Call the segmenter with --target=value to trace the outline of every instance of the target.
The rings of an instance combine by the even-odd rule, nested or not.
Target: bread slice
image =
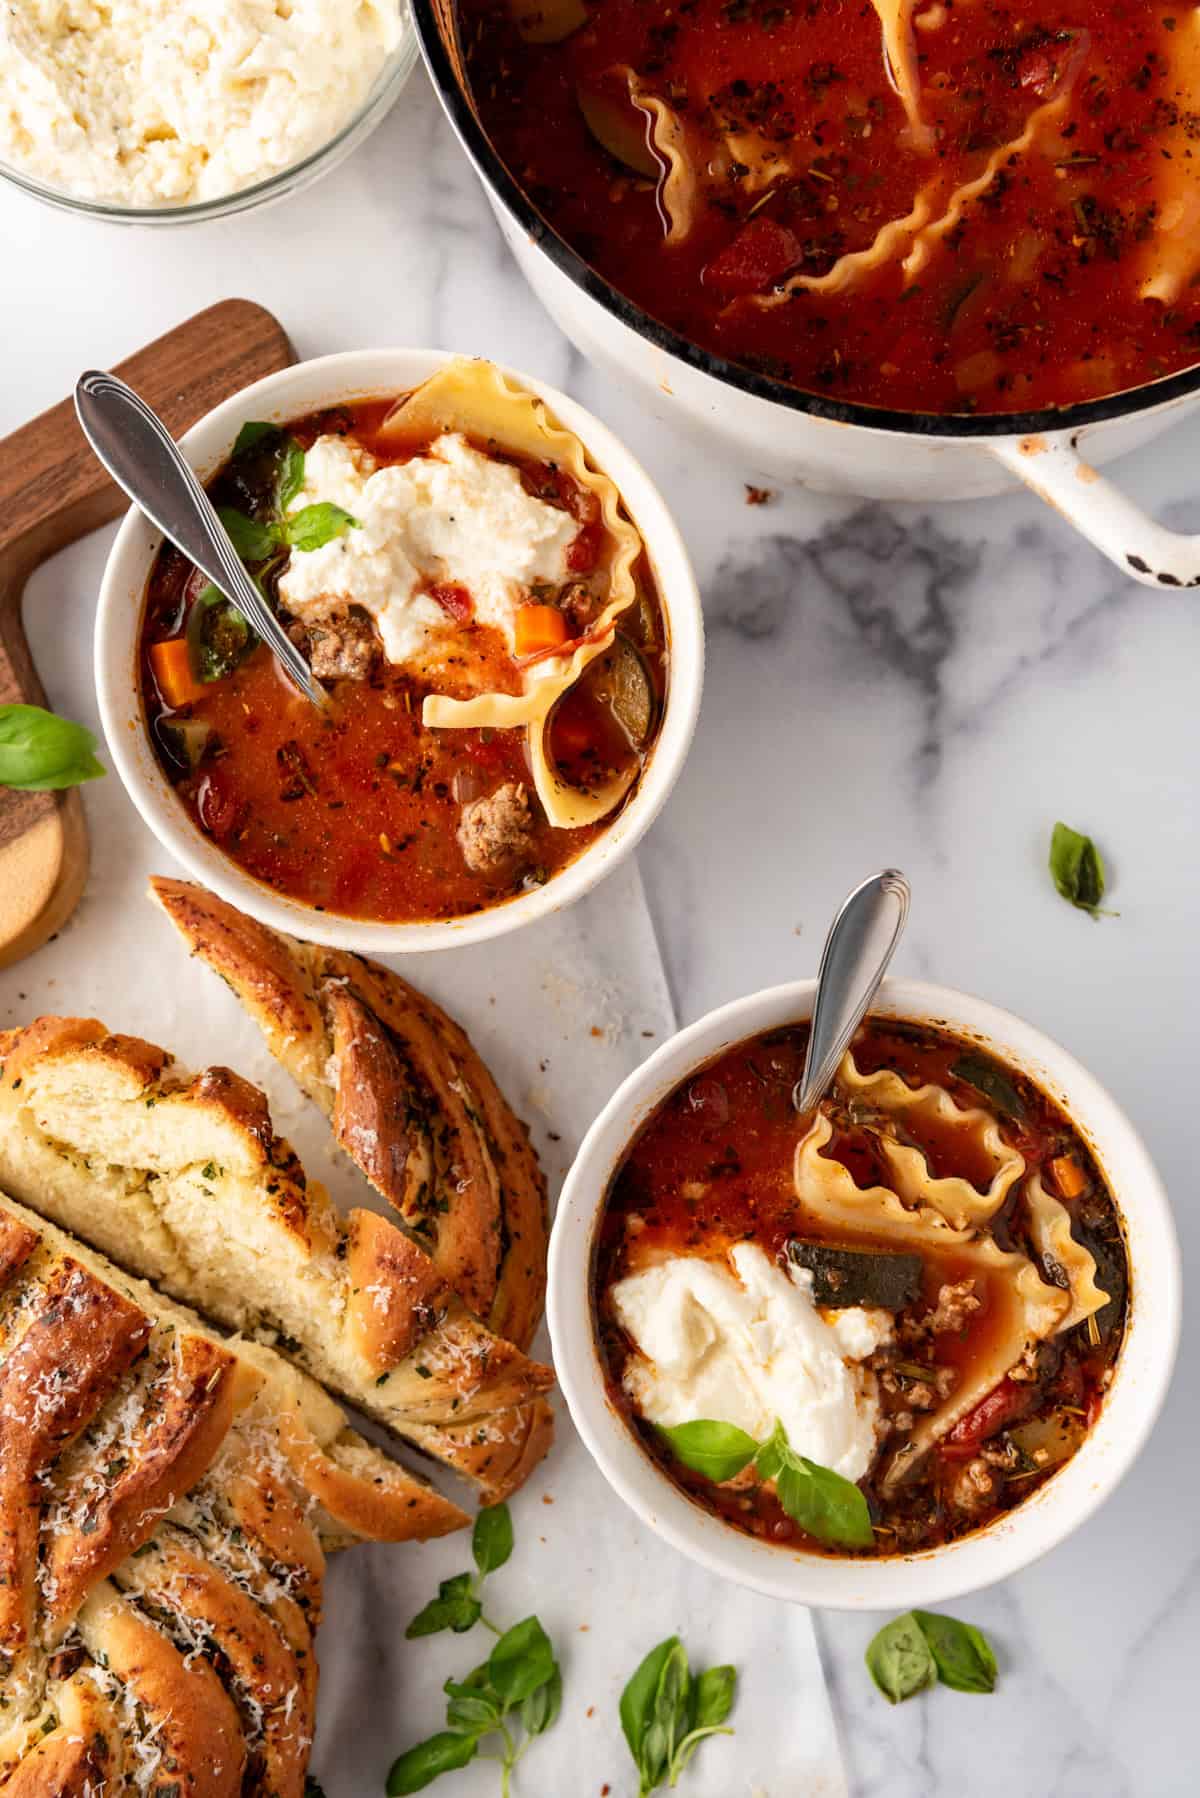
[[[320,1614],[325,1552],[356,1539],[427,1537],[466,1524],[465,1514],[350,1431],[336,1402],[269,1347],[221,1337],[203,1322],[24,1207],[0,1194],[0,1793],[137,1792],[227,1798],[245,1790],[302,1798],[317,1688],[313,1635]]]
[[[188,945],[226,981],[261,1029],[268,1046],[310,1099],[331,1119],[334,1136],[425,1249],[441,1276],[494,1332],[527,1350],[542,1314],[547,1233],[546,1184],[524,1124],[517,1119],[460,1025],[396,973],[366,958],[305,943],[266,928],[201,887],[175,879],[153,878],[149,889]]]
[[[139,1039],[112,1035],[96,1020],[46,1018],[0,1036],[0,1186],[133,1271],[253,1341],[272,1343],[371,1416],[477,1483],[490,1502],[513,1490],[548,1446],[552,1426],[548,1406],[534,1401],[553,1384],[553,1374],[478,1321],[414,1239],[375,1213],[357,1208],[342,1219],[319,1184],[309,1181],[291,1148],[274,1134],[265,1095],[227,1069],[214,1068],[188,1080],[173,1073],[167,1053]]]

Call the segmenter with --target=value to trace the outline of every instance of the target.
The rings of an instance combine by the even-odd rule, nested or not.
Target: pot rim
[[[560,1195],[550,1242],[547,1311],[556,1375],[574,1424],[605,1480],[646,1525],[674,1548],[721,1577],[779,1599],[835,1609],[890,1610],[937,1603],[986,1587],[1031,1565],[1073,1533],[1111,1496],[1144,1447],[1170,1386],[1180,1336],[1182,1271],[1179,1245],[1167,1192],[1139,1133],[1109,1092],[1068,1050],[1024,1019],[970,993],[926,981],[888,977],[872,1005],[870,1014],[921,1020],[959,1032],[1027,1073],[1063,1106],[1103,1167],[1123,1219],[1133,1277],[1123,1345],[1101,1414],[1077,1453],[1038,1492],[979,1532],[915,1553],[867,1559],[790,1550],[743,1535],[686,1498],[646,1453],[609,1400],[592,1324],[591,1271],[596,1231],[609,1181],[632,1141],[664,1098],[725,1047],[811,1013],[815,979],[794,980],[741,996],[705,1014],[662,1044],[623,1082],[586,1134]]]
[[[561,238],[526,197],[489,141],[459,85],[438,28],[434,0],[410,0],[422,56],[443,109],[478,174],[531,242],[578,288],[620,322],[656,348],[702,374],[764,402],[823,421],[901,435],[962,441],[1013,438],[1072,432],[1157,409],[1200,393],[1200,361],[1174,374],[1094,400],[1021,412],[971,415],[915,412],[832,399],[793,387],[703,349],[660,322],[616,289]]]

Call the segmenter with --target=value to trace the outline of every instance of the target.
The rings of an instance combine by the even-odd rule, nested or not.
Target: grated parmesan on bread
[[[264,1094],[228,1069],[214,1068],[189,1079],[173,1071],[169,1054],[140,1039],[109,1034],[96,1020],[45,1018],[0,1036],[0,1187],[129,1269],[252,1341],[273,1344],[315,1377],[429,1454],[474,1480],[491,1503],[513,1490],[548,1447],[553,1420],[542,1398],[553,1374],[479,1320],[413,1235],[363,1208],[342,1217],[274,1130]]]
[[[0,1791],[5,1798],[125,1792],[182,1798],[233,1798],[244,1792],[302,1798],[315,1707],[316,1662],[313,1650],[326,1552],[360,1538],[426,1538],[466,1524],[465,1514],[350,1431],[339,1406],[305,1375],[260,1343],[229,1339],[20,1204],[0,1194]]]

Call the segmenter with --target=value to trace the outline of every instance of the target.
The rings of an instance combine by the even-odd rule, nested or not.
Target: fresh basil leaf
[[[478,1736],[497,1728],[503,1712],[502,1701],[489,1691],[447,1681],[445,1688],[449,1696],[446,1711],[447,1726],[456,1732]]]
[[[959,1692],[990,1694],[995,1688],[998,1672],[995,1654],[983,1633],[975,1627],[947,1615],[916,1610],[912,1614],[928,1644],[942,1683]]]
[[[1073,905],[1088,912],[1094,917],[1113,914],[1103,912],[1100,903],[1105,894],[1106,872],[1100,851],[1090,837],[1076,831],[1059,821],[1054,825],[1049,854],[1049,869],[1057,891]]]
[[[950,1068],[948,1073],[973,1087],[1004,1115],[1016,1121],[1024,1120],[1026,1108],[1010,1078],[993,1061],[981,1054],[969,1052],[957,1058]]]
[[[866,1649],[866,1664],[874,1682],[891,1704],[898,1704],[937,1682],[937,1667],[933,1653],[915,1614],[911,1612],[897,1617],[880,1629]]]
[[[189,657],[193,672],[201,682],[211,683],[225,678],[234,671],[253,645],[255,639],[246,618],[210,583],[202,589],[189,609],[186,633]]]
[[[471,1575],[464,1573],[440,1582],[437,1598],[429,1602],[410,1622],[405,1633],[407,1639],[415,1639],[448,1629],[462,1634],[473,1626],[481,1614],[481,1603],[472,1590]]]
[[[874,1539],[866,1497],[856,1485],[834,1472],[792,1451],[782,1424],[778,1419],[771,1437],[757,1452],[756,1467],[764,1479],[774,1479],[777,1496],[785,1511],[810,1534],[823,1542],[844,1547],[871,1547]]]
[[[556,1720],[561,1709],[562,1693],[562,1682],[560,1669],[556,1665],[549,1679],[523,1700],[520,1709],[521,1720],[526,1733],[532,1737],[544,1733]]]
[[[724,1665],[706,1669],[693,1681],[693,1696],[691,1716],[691,1727],[707,1729],[724,1723],[733,1705],[736,1690],[737,1674],[733,1665]]]
[[[735,1733],[731,1727],[715,1725],[690,1731],[679,1744],[671,1764],[670,1772],[671,1776],[670,1783],[674,1786],[702,1741],[714,1735],[731,1735]]]
[[[38,791],[61,790],[104,775],[106,771],[94,755],[95,739],[90,731],[39,706],[23,704],[0,705],[0,786],[21,790]]]
[[[276,488],[276,509],[282,515],[303,487],[305,475],[305,455],[298,442],[289,436],[281,446],[279,461],[279,471]]]
[[[261,562],[270,556],[280,538],[278,528],[273,525],[265,525],[233,507],[218,507],[218,515],[240,559],[249,564]]]
[[[673,1427],[659,1427],[659,1433],[667,1443],[676,1459],[690,1469],[718,1483],[734,1478],[754,1459],[758,1446],[750,1435],[736,1426],[718,1420],[698,1420]]]
[[[279,528],[282,540],[298,551],[313,551],[345,533],[350,528],[358,528],[360,522],[348,512],[333,502],[321,501],[310,505],[284,518]]]
[[[687,1732],[689,1719],[691,1682],[687,1654],[681,1642],[676,1637],[662,1664],[651,1716],[643,1744],[640,1767],[644,1788],[651,1791],[670,1773],[677,1745]]]
[[[654,1711],[654,1704],[663,1668],[668,1656],[679,1643],[679,1639],[673,1636],[664,1640],[649,1651],[627,1683],[620,1698],[619,1711],[622,1729],[634,1760],[639,1764],[643,1745]]]
[[[247,421],[240,429],[232,451],[232,457],[236,458],[262,443],[265,439],[278,434],[278,426],[269,423],[258,421]]]
[[[394,1762],[388,1776],[386,1790],[389,1798],[399,1798],[422,1790],[443,1773],[465,1767],[475,1757],[478,1746],[478,1738],[451,1731],[443,1731],[417,1744]]]
[[[516,1624],[497,1641],[487,1663],[488,1676],[494,1689],[509,1707],[517,1705],[551,1677],[556,1667],[552,1646],[537,1618],[532,1616]]]
[[[486,1575],[504,1565],[510,1557],[513,1549],[513,1526],[507,1505],[501,1504],[481,1509],[476,1518],[472,1540],[473,1555],[480,1574]]]

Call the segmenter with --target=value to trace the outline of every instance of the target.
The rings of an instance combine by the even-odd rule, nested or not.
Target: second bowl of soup
[[[1169,1379],[1178,1325],[1179,1262],[1164,1194],[1143,1146],[1114,1103],[1067,1054],[1018,1020],[959,993],[890,981],[817,1110],[801,1116],[795,1103],[808,1037],[813,983],[775,989],[717,1012],[661,1049],[623,1088],[589,1134],[564,1191],[552,1243],[549,1312],[557,1370],[574,1419],[608,1479],[656,1530],[715,1570],[778,1595],[839,1607],[923,1603],[988,1583],[1036,1558],[1078,1524],[1122,1476],[1148,1431]]]
[[[307,937],[375,951],[432,948],[498,934],[578,896],[634,844],[666,796],[689,745],[702,681],[702,633],[698,595],[682,541],[644,472],[601,425],[563,396],[481,360],[402,351],[334,356],[274,375],[209,415],[184,441],[242,558],[328,693],[324,712],[296,692],[238,612],[135,512],[124,523],[106,570],[97,629],[97,672],[105,729],[120,773],[151,827],[200,879],[264,921]]]

